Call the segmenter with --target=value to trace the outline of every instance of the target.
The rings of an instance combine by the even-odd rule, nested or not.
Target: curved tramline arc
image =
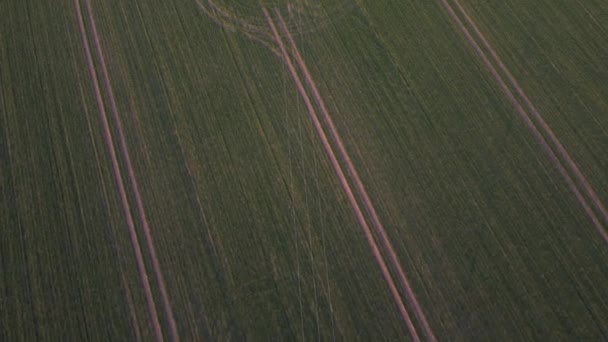
[[[194,0],[199,10],[214,22],[228,31],[240,33],[265,46],[278,57],[282,58],[278,47],[274,46],[274,37],[268,26],[266,18],[258,11],[260,7],[279,7],[288,13],[288,25],[292,33],[301,34],[315,32],[326,25],[337,17],[348,15],[349,11],[356,6],[352,0],[334,0],[330,2],[322,2],[315,0]]]
[[[581,206],[595,227],[598,232],[607,243],[608,241],[608,233],[584,195],[582,194],[577,185],[545,138],[522,105],[517,99],[488,57],[463,23],[447,0],[441,0],[451,18],[463,33],[468,42],[481,59],[484,64],[488,69],[509,101],[516,110],[530,131],[559,172]]]
[[[217,24],[230,31],[239,31],[249,38],[264,45],[278,57],[281,58],[281,54],[271,43],[273,39],[271,34],[265,32],[255,25],[244,20],[233,14],[212,0],[195,0],[195,2],[200,11],[210,18]]]

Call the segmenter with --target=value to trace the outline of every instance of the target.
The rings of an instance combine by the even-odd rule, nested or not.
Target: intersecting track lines
[[[385,230],[346,149],[316,85],[282,16],[277,9],[276,14],[283,36],[287,38],[292,53],[321,112],[326,128],[324,129],[322,124],[289,53],[277,28],[273,19],[266,8],[262,8],[280,50],[282,57],[290,72],[298,90],[305,103],[316,130],[344,191],[366,236],[369,245],[388,285],[394,300],[399,309],[401,316],[408,328],[413,339],[418,342],[420,338],[411,317],[406,308],[401,294],[389,269],[389,265],[397,275],[398,281],[408,306],[413,310],[428,341],[436,341],[435,336],[406,276]],[[338,153],[352,179],[349,181],[324,130],[329,130],[332,143],[337,145]],[[363,210],[371,217],[372,230]],[[388,255],[388,264],[382,255]],[[379,245],[374,236],[377,236],[380,241]],[[357,197],[361,198],[363,203],[358,202]],[[354,192],[350,182],[354,182]]]
[[[517,81],[472,19],[465,10],[458,0],[452,0],[461,15],[458,15],[448,0],[441,0],[450,17],[462,32],[467,41],[484,63],[505,95],[514,107],[526,125],[556,168],[576,198],[602,238],[608,243],[608,211],[587,179],[580,169],[578,165],[566,150],[550,127],[543,118]],[[473,35],[463,21],[472,29]],[[506,76],[506,80],[501,76],[500,71]]]
[[[91,50],[91,45],[86,31],[81,4],[79,0],[74,0],[74,5],[76,10],[83,47],[94,91],[96,100],[104,130],[104,139],[110,154],[114,176],[117,185],[128,227],[131,241],[135,254],[137,265],[145,295],[152,325],[158,341],[164,340],[159,318],[147,273],[141,247],[139,243],[130,205],[127,196],[125,185],[123,181],[115,145],[113,140],[108,117],[105,108],[101,88]],[[136,206],[150,256],[156,279],[160,291],[164,310],[169,322],[170,333],[172,341],[179,341],[176,324],[158,259],[151,231],[148,222],[131,160],[116,103],[93,14],[90,1],[86,0],[85,4],[93,39],[93,48],[96,53],[98,61],[101,66],[101,71],[107,98],[109,99],[112,116],[118,132],[118,143],[122,157],[125,161],[128,179],[136,202]]]

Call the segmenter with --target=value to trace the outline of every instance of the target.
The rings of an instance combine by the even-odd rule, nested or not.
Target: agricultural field
[[[206,0],[62,1],[0,0],[0,229],[0,341],[225,341],[310,340],[363,341],[608,340],[608,108],[608,3],[600,1],[358,0]]]

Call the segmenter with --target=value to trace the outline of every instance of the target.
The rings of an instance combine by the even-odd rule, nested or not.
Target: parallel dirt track
[[[509,0],[501,3],[470,0],[406,1],[365,0],[345,1],[272,0],[255,3],[233,0],[99,2],[82,0],[64,3],[4,0],[0,8],[0,122],[0,340],[348,340],[604,340],[608,334],[603,322],[608,321],[608,250],[607,246],[608,152],[607,24],[608,7],[599,1],[582,2]]]
[[[473,30],[480,41],[489,52],[494,61],[506,76],[508,81],[521,100],[517,100],[496,69],[463,24],[447,1],[442,0],[442,2],[456,23],[466,36],[469,42],[480,56],[512,103],[542,146],[544,150],[555,164],[566,181],[568,185],[604,240],[608,243],[608,231],[606,227],[608,223],[608,212],[590,183],[582,172],[580,168],[567,151],[527,96],[524,91],[476,25],[457,0],[454,3]],[[582,194],[579,186],[592,203],[591,206]],[[550,147],[543,135],[547,136],[554,147]],[[594,212],[592,206],[599,211],[601,221]],[[566,170],[565,165],[576,180],[576,184],[573,180],[571,175]],[[533,122],[531,116],[535,121]]]

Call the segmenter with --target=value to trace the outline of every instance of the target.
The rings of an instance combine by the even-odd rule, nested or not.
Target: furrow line
[[[153,329],[158,341],[163,341],[163,335],[145,265],[141,248],[136,231],[133,218],[127,196],[125,186],[122,179],[120,167],[117,156],[116,149],[112,137],[108,119],[102,97],[100,86],[86,32],[82,11],[79,0],[74,0],[74,4],[76,11],[82,43],[92,84],[94,89],[95,97],[103,127],[103,133],[105,142],[110,156],[113,173],[118,189],[123,211],[126,219],[131,242],[135,255],[137,266],[144,292]]]
[[[294,56],[304,75],[306,82],[312,93],[321,111],[324,121],[329,128],[329,131],[333,140],[337,145],[339,153],[346,164],[349,174],[353,177],[356,189],[363,200],[364,206],[366,210],[371,217],[376,233],[380,236],[380,240],[385,250],[388,254],[390,262],[397,272],[399,280],[405,292],[406,296],[423,328],[426,336],[429,341],[435,341],[436,339],[424,312],[421,307],[414,292],[410,282],[406,276],[398,257],[375,208],[355,167],[347,151],[322,97],[314,80],[310,72],[301,55],[293,37],[286,24],[281,14],[277,10],[277,14],[282,30],[286,35],[291,46]]]
[[[326,152],[351,205],[362,228],[375,258],[388,285],[394,300],[399,309],[401,315],[415,341],[420,341],[418,334],[401,298],[387,265],[374,238],[371,230],[359,205],[326,135],[316,112],[301,80],[282,40],[273,20],[267,10],[262,8],[276,41],[279,46],[283,59],[287,66],[290,72],[298,90],[304,101],[312,121]]]
[[[128,284],[125,277],[124,272],[121,272],[121,283],[123,288],[125,292],[126,301],[129,308],[130,318],[134,333],[135,340],[138,342],[141,342],[142,340],[139,321],[137,315],[131,292],[128,287]]]

